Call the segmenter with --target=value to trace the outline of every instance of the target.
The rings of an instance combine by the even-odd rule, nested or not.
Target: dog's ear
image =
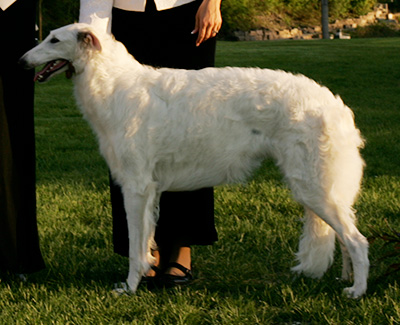
[[[101,45],[98,39],[92,32],[88,31],[86,32],[79,32],[78,35],[78,41],[86,47],[89,47],[99,51],[101,51]]]

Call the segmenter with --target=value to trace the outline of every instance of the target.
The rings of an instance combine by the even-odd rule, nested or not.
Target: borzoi
[[[128,219],[130,263],[126,287],[134,292],[141,278],[153,261],[150,252],[152,246],[160,194],[164,191],[185,191],[246,180],[265,158],[272,157],[283,174],[295,198],[305,208],[305,224],[297,255],[298,265],[292,269],[312,277],[321,277],[333,261],[335,232],[343,250],[343,279],[350,279],[352,264],[354,273],[354,285],[344,290],[349,297],[359,297],[366,292],[369,265],[367,241],[355,226],[355,216],[352,207],[360,188],[364,164],[358,150],[364,143],[355,125],[352,111],[326,88],[303,76],[265,69],[243,68],[209,68],[197,71],[158,69],[139,64],[127,51],[124,46],[112,37],[85,24],[73,24],[55,30],[39,45],[25,54],[20,61],[29,68],[50,62],[34,79],[44,81],[53,75],[66,71],[73,76],[77,104],[97,135],[101,152],[109,166],[113,177],[122,187]]]

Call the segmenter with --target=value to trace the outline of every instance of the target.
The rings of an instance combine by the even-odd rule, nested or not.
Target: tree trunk
[[[321,0],[321,17],[322,29],[322,33],[323,39],[329,39],[329,11],[328,0]]]

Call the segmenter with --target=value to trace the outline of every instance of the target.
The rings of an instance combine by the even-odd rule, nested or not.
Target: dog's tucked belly
[[[211,187],[219,185],[244,182],[250,177],[253,171],[259,167],[263,160],[261,156],[251,158],[244,156],[240,159],[232,160],[229,159],[230,155],[227,154],[228,159],[218,159],[207,161],[193,161],[189,160],[181,163],[173,163],[167,161],[159,162],[154,169],[153,178],[159,185],[159,191],[187,191],[194,190],[206,187]]]

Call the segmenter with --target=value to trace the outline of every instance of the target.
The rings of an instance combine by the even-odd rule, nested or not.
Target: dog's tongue
[[[34,82],[39,81],[39,82],[44,81],[53,73],[61,68],[67,64],[68,64],[68,61],[62,60],[56,60],[48,63],[42,70],[37,73],[36,74],[34,78]]]

